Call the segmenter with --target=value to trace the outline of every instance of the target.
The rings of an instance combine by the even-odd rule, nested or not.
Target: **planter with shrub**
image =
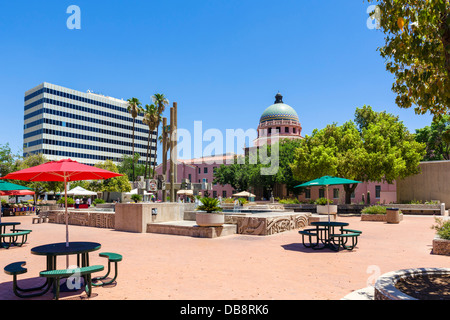
[[[432,228],[436,230],[436,235],[433,241],[433,254],[446,255],[450,255],[450,219],[445,221],[441,218],[435,218],[436,225],[433,225]]]
[[[387,210],[390,210],[387,207],[378,205],[372,205],[374,206],[367,207],[362,210],[361,211],[361,221],[377,221],[388,222],[387,215]],[[398,215],[392,212],[394,215],[389,222],[392,223],[397,223],[403,220],[403,215],[400,210],[396,209],[398,213]]]
[[[215,227],[222,226],[225,222],[225,217],[223,213],[221,207],[219,207],[219,200],[214,198],[205,197],[200,199],[201,204],[195,209],[198,211],[206,211],[204,212],[196,212],[196,222],[198,226],[203,227]]]

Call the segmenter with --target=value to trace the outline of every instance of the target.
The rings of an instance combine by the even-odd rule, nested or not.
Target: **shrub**
[[[296,198],[292,199],[280,199],[279,202],[281,204],[298,204],[301,202]]]
[[[222,209],[223,208],[219,207],[219,200],[215,198],[214,198],[205,197],[200,200],[202,204],[197,207],[196,210],[205,211],[209,213],[215,212],[222,211]]]
[[[314,203],[317,205],[326,205],[332,203],[332,200],[325,198],[320,198],[316,199]]]
[[[93,202],[94,205],[105,203],[105,200],[101,198],[95,198]]]
[[[67,204],[70,205],[75,203],[74,199],[72,197],[68,197],[67,200]],[[65,204],[65,197],[60,197],[62,198],[58,200],[57,203],[61,204]]]
[[[437,234],[441,239],[450,240],[450,220],[446,220],[444,223],[444,220],[440,218],[435,218],[435,222],[438,224],[432,226],[432,229],[435,229],[437,232]]]
[[[136,203],[142,200],[142,196],[139,194],[132,194],[131,197],[132,200]]]
[[[244,205],[244,204],[248,203],[248,200],[244,198],[238,198],[238,200],[240,204],[240,205]]]
[[[387,207],[376,205],[368,207],[367,207],[362,210],[361,212],[364,214],[386,214],[386,208]]]

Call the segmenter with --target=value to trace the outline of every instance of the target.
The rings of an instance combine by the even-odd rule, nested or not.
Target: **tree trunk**
[[[132,181],[135,181],[135,168],[134,151],[134,144],[135,128],[135,118],[133,118],[133,124],[132,141],[132,166],[133,172]]]
[[[149,131],[148,141],[147,148],[147,154],[146,161],[145,172],[144,177],[147,178],[147,167],[149,170],[149,154],[150,142],[151,132]],[[149,175],[150,177],[150,173],[149,171]]]
[[[156,176],[155,168],[156,162],[157,146],[158,142],[159,126],[159,121],[158,121],[156,130],[157,132],[156,136],[155,151],[155,156],[153,164],[153,177],[155,180]]]
[[[342,186],[344,186],[345,196],[345,204],[351,204],[351,195],[355,190],[357,186],[356,182],[355,184],[350,184],[352,185],[346,184]]]

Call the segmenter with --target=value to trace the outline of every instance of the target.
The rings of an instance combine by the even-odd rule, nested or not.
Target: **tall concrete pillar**
[[[168,135],[167,128],[167,119],[165,116],[163,119],[163,131],[162,135],[163,139],[163,157],[162,162],[163,160],[162,172],[164,184],[167,182],[167,149],[168,145],[167,136]],[[165,202],[167,201],[167,192],[166,188],[163,188],[162,193],[162,201]]]
[[[170,109],[170,130],[171,134],[170,143],[170,200],[171,202],[175,202],[175,190],[174,185],[176,181],[175,180],[175,172],[174,151],[174,143],[173,139],[174,123],[174,109],[172,106]]]

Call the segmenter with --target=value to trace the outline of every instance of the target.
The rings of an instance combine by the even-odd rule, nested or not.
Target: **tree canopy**
[[[430,126],[427,126],[421,129],[416,129],[416,133],[415,137],[416,141],[426,144],[426,153],[423,160],[427,161],[440,160],[450,160],[450,115],[443,115],[440,119],[436,119],[432,122]]]
[[[315,129],[311,136],[306,136],[301,142],[295,153],[295,159],[291,166],[296,180],[303,181],[311,180],[326,175],[340,177],[364,182],[375,181],[392,183],[396,179],[405,177],[419,172],[418,165],[424,154],[424,145],[414,140],[414,137],[396,117],[385,112],[374,112],[370,106],[364,106],[361,108],[357,108],[355,114],[355,122],[349,121],[340,126],[334,123],[320,130]],[[351,193],[356,189],[357,184],[344,185],[346,203],[350,203]]]
[[[380,28],[385,33],[385,45],[377,49],[386,62],[386,69],[396,77],[391,90],[397,94],[396,101],[397,105],[402,108],[409,108],[414,105],[416,114],[424,114],[428,112],[436,116],[448,114],[450,110],[450,0],[368,0],[369,3],[377,3],[376,9],[372,14],[378,21]]]

